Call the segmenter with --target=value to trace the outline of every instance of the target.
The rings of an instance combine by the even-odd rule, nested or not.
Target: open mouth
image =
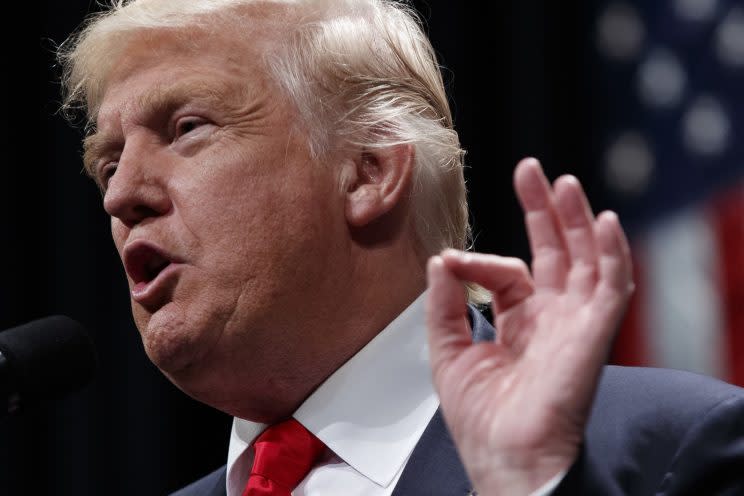
[[[125,250],[124,262],[126,271],[128,275],[135,285],[147,284],[155,279],[164,269],[174,261],[169,256],[157,247],[145,242],[136,242]]]

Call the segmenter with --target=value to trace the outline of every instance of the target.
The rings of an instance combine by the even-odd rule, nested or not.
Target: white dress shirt
[[[361,350],[328,378],[300,407],[292,416],[328,446],[328,456],[308,474],[292,494],[296,496],[390,496],[414,448],[440,404],[432,384],[424,319],[424,298],[423,294]],[[252,441],[266,426],[236,418],[233,423],[227,465],[227,496],[240,496],[247,482],[253,458]]]
[[[414,448],[439,406],[439,400],[432,385],[424,314],[424,293],[361,350],[328,378],[300,407],[292,416],[328,446],[328,452],[293,492],[293,496],[390,496]],[[265,425],[234,418],[229,447],[227,469],[227,496],[241,496],[249,476],[254,454],[251,443],[265,429]],[[549,494],[562,478],[560,474],[532,496]]]

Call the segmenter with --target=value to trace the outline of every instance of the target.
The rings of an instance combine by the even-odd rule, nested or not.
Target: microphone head
[[[65,316],[51,316],[0,332],[0,399],[2,410],[0,414],[15,412],[25,405],[57,399],[86,385],[91,378],[96,367],[96,361],[93,343],[81,324]]]

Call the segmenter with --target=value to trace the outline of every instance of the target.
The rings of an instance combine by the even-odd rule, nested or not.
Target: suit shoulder
[[[684,371],[667,369],[635,367],[607,366],[603,373],[597,393],[596,403],[611,405],[616,408],[626,407],[635,411],[652,410],[672,410],[678,415],[697,415],[703,413],[716,405],[729,399],[740,398],[744,399],[744,389],[714,378]]]
[[[171,494],[171,496],[217,496],[226,494],[226,465],[222,467],[183,488]]]
[[[575,494],[578,488],[594,488],[593,494],[741,494],[741,478],[738,472],[744,457],[744,389],[709,377],[675,370],[609,366],[604,370],[593,405],[581,456],[555,494]]]
[[[600,383],[587,430],[588,449],[601,453],[605,460],[627,473],[640,471],[640,467],[644,467],[643,472],[663,474],[670,469],[670,463],[681,455],[691,456],[705,445],[710,449],[723,450],[744,437],[744,389],[713,378],[677,370],[610,366],[606,368]],[[639,489],[639,494],[652,488]]]
[[[694,424],[714,410],[724,414],[729,410],[737,410],[744,405],[744,389],[710,377],[688,372],[666,369],[608,366],[602,376],[593,406],[589,427],[595,434],[606,429],[608,435],[635,434],[652,431],[662,438],[677,439]],[[729,405],[733,408],[716,408],[720,405]]]

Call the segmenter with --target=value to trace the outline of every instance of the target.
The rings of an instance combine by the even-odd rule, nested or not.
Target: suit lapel
[[[474,342],[490,341],[494,341],[496,332],[494,328],[482,314],[474,306],[470,305],[468,306],[469,316]]]
[[[205,496],[226,496],[226,467],[224,467],[221,472],[214,486]]]
[[[433,496],[437,495],[458,496],[465,496],[470,492],[471,488],[453,442],[445,425],[440,411],[438,409],[416,446],[392,495],[397,496]]]

